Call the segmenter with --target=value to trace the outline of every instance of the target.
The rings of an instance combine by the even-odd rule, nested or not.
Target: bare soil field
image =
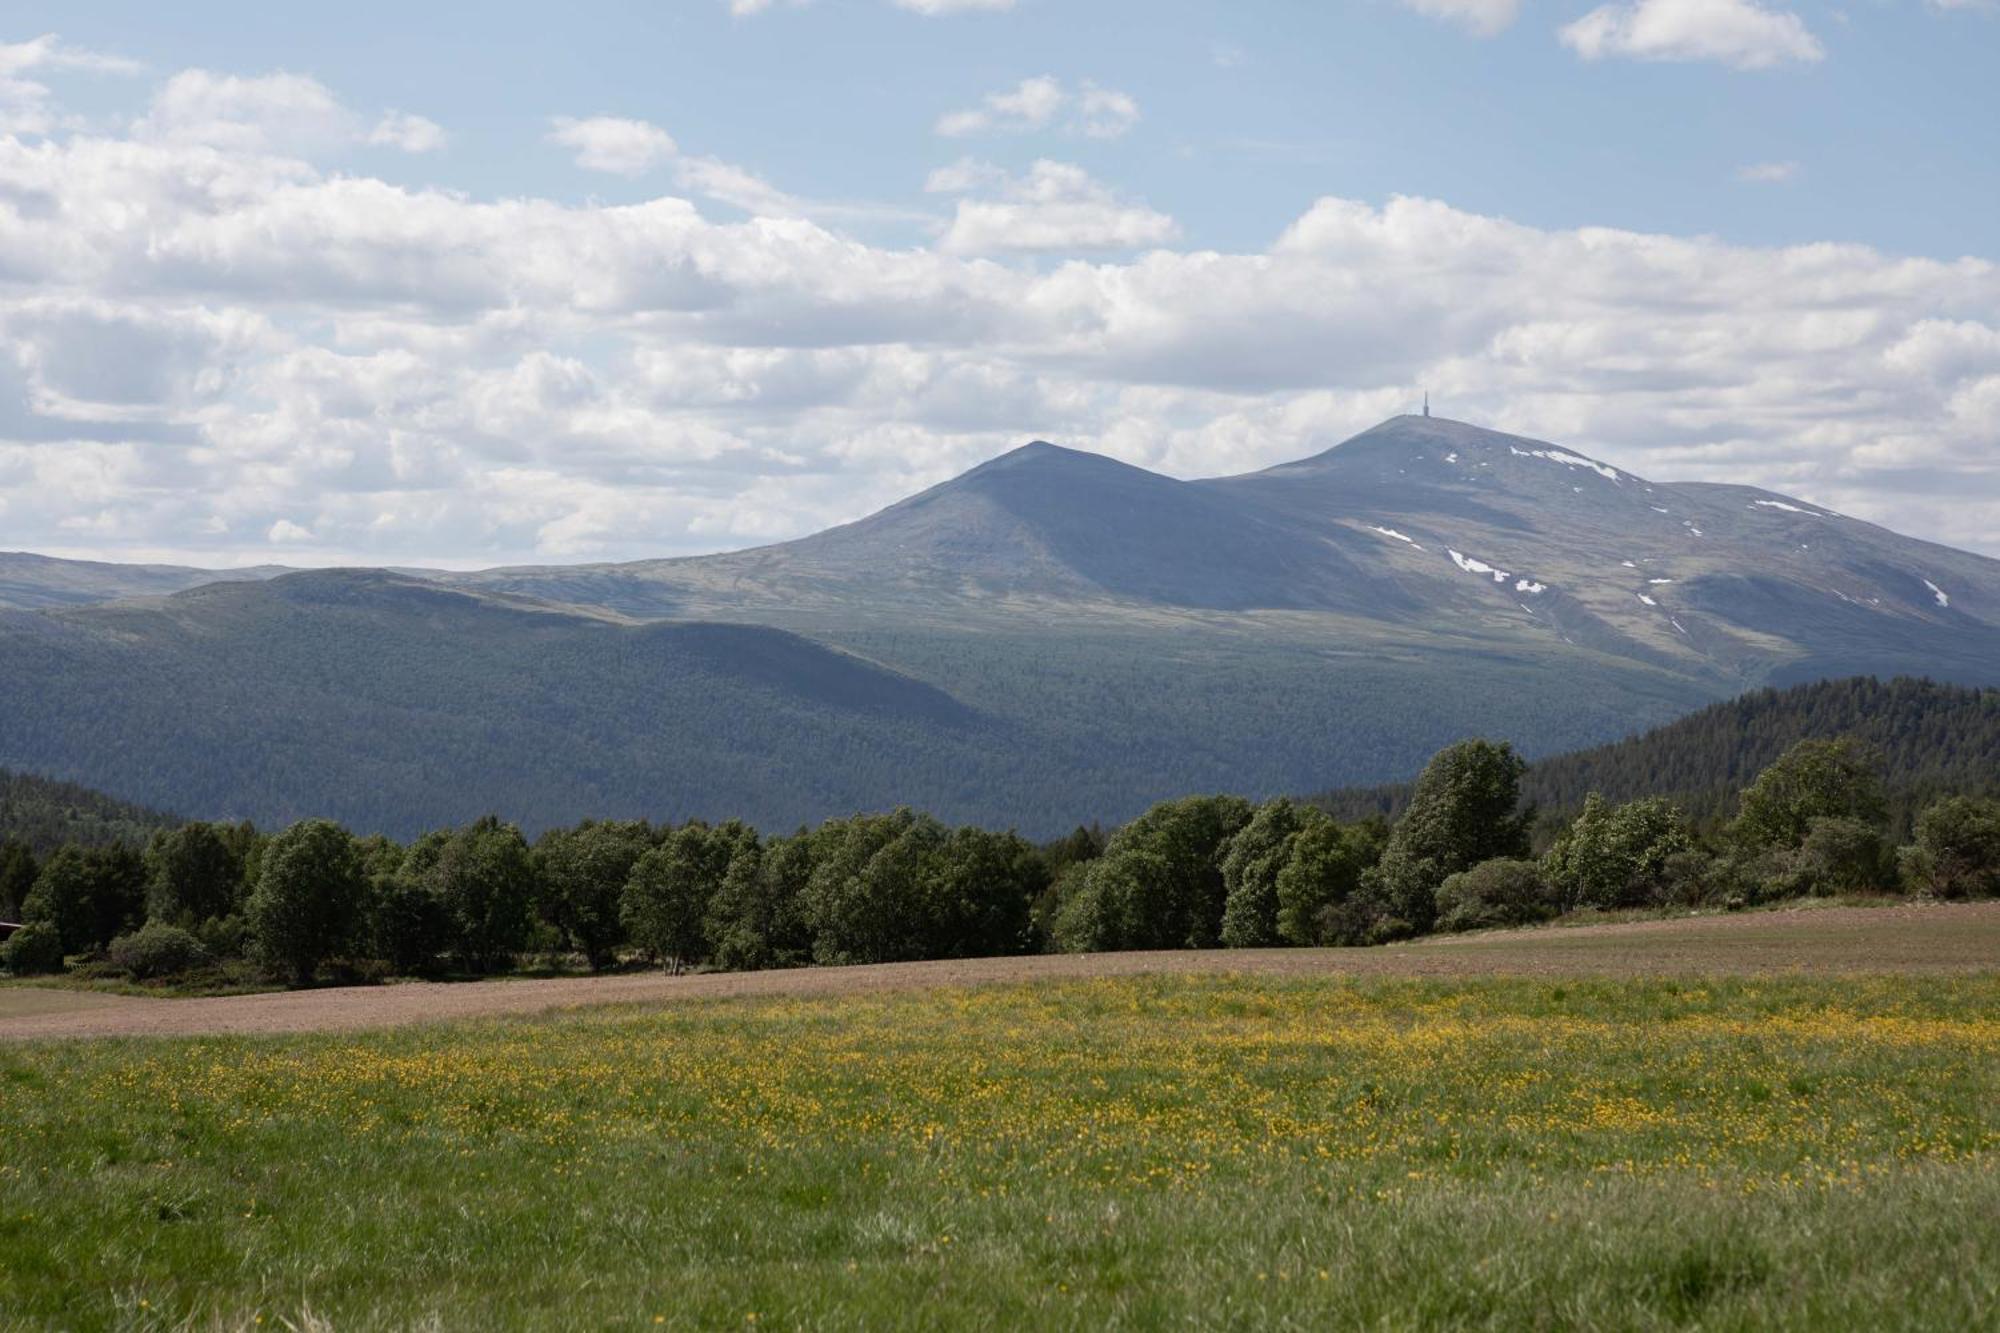
[[[211,1035],[349,1030],[533,1013],[590,1006],[777,995],[825,995],[1158,973],[1443,978],[1478,976],[1627,977],[1668,975],[1941,974],[2000,970],[2000,902],[1816,908],[1439,937],[1383,948],[1178,951],[1015,957],[670,977],[657,974],[450,983],[411,983],[196,999],[149,998],[23,987],[0,988],[0,1039]]]

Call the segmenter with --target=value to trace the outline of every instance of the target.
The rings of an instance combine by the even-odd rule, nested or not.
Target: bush
[[[0,942],[0,963],[16,976],[40,975],[61,972],[64,966],[65,958],[61,937],[54,926],[44,923],[31,923],[18,930],[4,942]]]
[[[182,973],[211,962],[211,954],[194,935],[184,929],[158,922],[152,922],[132,933],[114,938],[108,950],[109,962],[138,979],[147,980]]]
[[[2000,897],[2000,800],[1954,796],[1930,806],[1916,822],[1914,844],[1900,851],[1903,879],[1913,891],[1942,898]]]
[[[234,914],[222,917],[211,917],[195,927],[193,934],[214,959],[242,958],[247,954],[250,944],[248,927],[242,915]]]
[[[1437,928],[1443,931],[1457,931],[1529,924],[1550,919],[1557,914],[1555,897],[1535,862],[1497,858],[1447,877],[1436,893]]]

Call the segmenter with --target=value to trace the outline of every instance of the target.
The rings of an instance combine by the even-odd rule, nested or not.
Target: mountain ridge
[[[1757,488],[1652,482],[1573,449],[1439,418],[1399,417],[1303,460],[1237,476],[1186,481],[1039,440],[853,522],[793,541],[710,557],[465,572],[308,571],[102,604],[0,613],[0,761],[182,807],[170,779],[195,784],[231,812],[353,808],[385,829],[483,804],[521,818],[591,806],[601,813],[752,813],[779,823],[907,802],[959,819],[1047,831],[1047,819],[1122,819],[1160,797],[1213,788],[1265,796],[1394,778],[1464,734],[1506,734],[1537,756],[1603,742],[1763,684],[1824,676],[1922,674],[1984,685],[2000,678],[2000,561],[1923,543]],[[298,754],[285,718],[298,718],[335,761],[272,774],[271,752]],[[107,732],[109,715],[161,735],[132,750]],[[205,700],[214,717],[175,704],[176,688]],[[707,787],[677,762],[726,775]],[[434,755],[397,742],[428,735]]]

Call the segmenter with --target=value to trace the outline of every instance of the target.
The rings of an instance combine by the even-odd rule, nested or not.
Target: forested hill
[[[1913,810],[1941,792],[2000,792],[2000,690],[1967,688],[1918,679],[1857,677],[1748,693],[1626,740],[1534,762],[1524,779],[1524,795],[1548,815],[1574,812],[1592,790],[1615,802],[1656,794],[1673,798],[1699,823],[1712,824],[1732,815],[1736,793],[1796,740],[1851,735],[1876,747],[1882,754],[1899,837]],[[1312,802],[1342,817],[1399,813],[1408,796],[1409,783],[1342,789],[1310,797]]]
[[[179,823],[168,815],[120,800],[78,784],[0,769],[0,841],[24,842],[40,856],[65,843],[92,846],[144,843],[156,829]]]

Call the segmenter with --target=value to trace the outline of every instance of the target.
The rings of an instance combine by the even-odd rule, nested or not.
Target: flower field
[[[338,1036],[0,1046],[0,1324],[9,1327],[998,1327],[1019,1326],[1990,1327],[2000,1286],[2000,976],[1597,982],[1143,977],[851,997],[727,1001]]]

